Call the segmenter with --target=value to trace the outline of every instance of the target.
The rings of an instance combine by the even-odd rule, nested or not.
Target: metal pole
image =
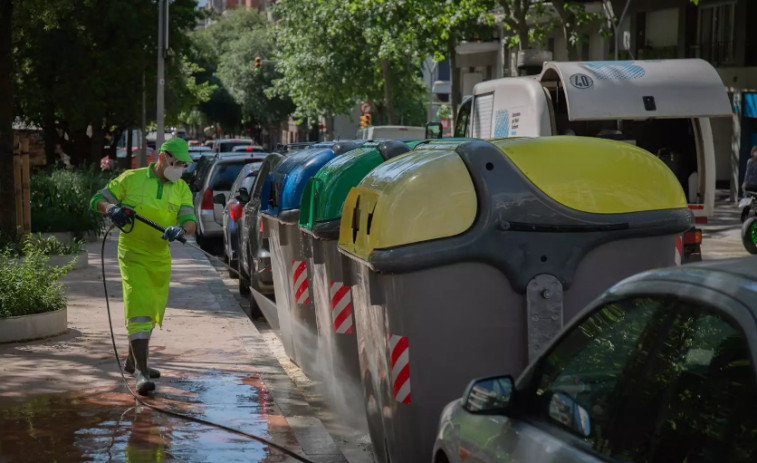
[[[147,157],[146,154],[146,90],[145,73],[143,70],[142,81],[142,86],[143,90],[142,99],[142,114],[141,125],[140,154],[138,167],[145,167],[147,163],[146,162]]]
[[[166,32],[165,28],[167,16],[166,5],[167,0],[158,0],[159,14],[158,46],[157,51],[158,58],[157,65],[157,122],[156,145],[156,150],[159,150],[164,141],[164,88],[165,84],[164,73],[164,64],[166,45]]]

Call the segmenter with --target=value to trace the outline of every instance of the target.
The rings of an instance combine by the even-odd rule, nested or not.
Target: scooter
[[[741,210],[741,223],[742,221],[741,236],[742,242],[746,250],[751,254],[757,254],[757,209],[756,211],[757,205],[753,207],[754,199],[757,198],[757,192],[753,191],[745,191],[745,197],[740,200],[739,207]]]

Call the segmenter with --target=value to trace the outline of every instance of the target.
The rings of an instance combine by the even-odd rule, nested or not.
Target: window
[[[457,121],[455,121],[454,133],[454,137],[462,138],[467,136],[467,129],[470,119],[470,115],[472,103],[472,99],[469,99],[463,103],[460,108],[457,115]]]
[[[596,452],[620,461],[665,463],[702,462],[748,462],[757,460],[757,388],[751,356],[746,339],[734,323],[705,306],[674,299],[648,297],[623,300],[603,307],[569,333],[543,360],[524,393],[525,413],[532,419],[573,432]],[[566,420],[560,411],[571,410],[566,401],[577,405],[571,416],[590,421],[590,426],[571,429],[577,420]],[[590,429],[586,435],[578,431]]]
[[[735,1],[711,6],[699,5],[698,38],[698,57],[702,58],[717,66],[732,63],[734,59],[734,23]]]

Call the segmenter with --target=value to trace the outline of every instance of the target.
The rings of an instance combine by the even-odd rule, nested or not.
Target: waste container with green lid
[[[638,271],[675,264],[676,238],[693,223],[680,185],[667,167],[650,153],[624,142],[580,137],[549,137],[465,142],[454,145],[422,146],[373,170],[349,194],[344,206],[339,242],[340,252],[352,259],[352,300],[356,326],[365,405],[373,445],[379,461],[406,462],[430,461],[439,415],[445,404],[456,398],[472,378],[505,373],[517,375],[570,318],[592,299],[619,280]]]
[[[342,266],[350,261],[338,253],[337,246],[343,204],[351,188],[357,185],[363,177],[376,167],[387,160],[409,151],[420,141],[390,141],[369,142],[328,162],[307,182],[301,203],[299,225],[303,236],[304,252],[308,262],[308,268],[312,270],[312,290],[318,326],[320,365],[323,369],[322,378],[336,403],[345,404],[345,410],[354,416],[363,415],[362,397],[356,339],[352,313],[350,282],[344,276],[350,273]]]
[[[288,156],[269,173],[261,192],[261,216],[265,222],[264,232],[269,240],[274,287],[282,343],[288,356],[311,378],[318,378],[317,353],[317,325],[313,301],[310,295],[312,272],[308,270],[303,253],[303,245],[298,226],[301,199],[308,180],[322,167],[331,160],[340,155],[360,146],[363,142],[341,141],[315,144],[309,149],[300,151]]]

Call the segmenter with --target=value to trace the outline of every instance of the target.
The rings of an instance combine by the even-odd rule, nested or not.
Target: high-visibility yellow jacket
[[[130,318],[150,316],[155,323],[161,324],[167,301],[171,270],[171,257],[167,241],[160,238],[162,233],[136,220],[133,229],[130,233],[120,233],[118,248],[119,267],[121,272],[126,323]],[[106,200],[114,204],[131,207],[140,215],[164,227],[170,226],[196,220],[192,200],[192,195],[187,184],[182,179],[175,182],[162,182],[153,171],[154,162],[147,167],[126,171],[93,196],[89,205],[95,210],[99,201]]]

